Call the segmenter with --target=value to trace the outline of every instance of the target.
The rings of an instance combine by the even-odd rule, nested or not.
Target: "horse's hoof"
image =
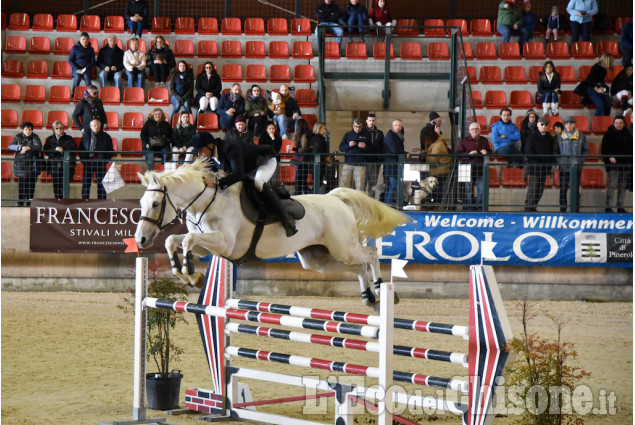
[[[395,291],[394,293],[394,299],[393,303],[396,305],[397,304],[399,304],[400,300],[400,299],[397,293]]]
[[[362,293],[361,291],[361,297],[365,305],[375,303],[376,299],[371,290],[367,287]]]
[[[196,288],[201,289],[204,287],[205,280],[203,275],[200,273],[196,273],[191,280],[192,283]]]
[[[178,276],[180,273],[178,268],[172,268],[172,272],[174,276]]]

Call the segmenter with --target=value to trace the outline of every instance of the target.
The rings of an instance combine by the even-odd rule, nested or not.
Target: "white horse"
[[[148,189],[140,200],[141,215],[135,234],[136,242],[141,249],[151,246],[157,234],[186,211],[189,234],[168,236],[164,245],[171,260],[173,273],[186,283],[195,284],[201,275],[194,270],[193,255],[205,256],[211,253],[234,261],[240,259],[248,252],[256,226],[243,215],[239,198],[243,183],[237,183],[224,190],[217,188],[215,174],[207,169],[203,161],[199,160],[177,169],[158,173],[149,171],[144,175],[139,174],[141,181]],[[282,257],[297,252],[302,265],[306,269],[334,272],[351,272],[358,276],[363,301],[367,305],[375,304],[375,298],[369,288],[367,271],[370,266],[377,296],[382,281],[376,246],[362,246],[362,242],[390,234],[396,227],[412,221],[410,217],[353,189],[337,188],[325,195],[302,195],[293,198],[305,207],[305,216],[296,222],[298,233],[288,238],[281,224],[277,222],[265,225],[255,249],[255,256],[261,259]],[[178,247],[182,248],[184,263],[182,268],[177,252]]]

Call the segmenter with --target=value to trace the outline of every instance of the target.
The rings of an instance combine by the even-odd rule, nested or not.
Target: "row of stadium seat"
[[[523,109],[542,108],[542,104],[537,101],[537,93],[532,97],[531,92],[524,90],[511,91],[508,99],[505,91],[501,90],[496,90],[486,91],[484,99],[480,91],[472,90],[472,98],[475,109],[499,109],[509,107],[513,109]],[[581,102],[581,97],[571,91],[564,90],[560,96],[559,103],[561,109],[584,109],[585,107]],[[587,106],[593,110],[597,107],[592,103]]]
[[[588,117],[584,115],[575,115],[572,117],[576,118],[576,128],[583,133],[588,134],[603,135],[606,131],[613,123],[613,117],[609,116],[592,116],[590,124]],[[483,115],[476,115],[476,121],[481,127],[481,134],[485,135],[489,134],[492,125],[499,121],[499,115],[494,115],[490,117],[489,126],[487,122],[487,118]],[[548,129],[550,131],[556,123],[563,123],[563,120],[561,116],[549,116],[545,117],[549,122]],[[516,116],[515,125],[520,129],[524,115],[522,111]],[[631,116],[624,116],[625,120],[628,126],[631,122]]]
[[[524,66],[506,66],[501,74],[501,69],[497,66],[491,66],[487,65],[481,67],[477,76],[476,68],[472,66],[467,66],[469,79],[471,84],[479,83],[484,84],[516,84],[537,83],[538,76],[543,67],[539,65],[529,67],[528,78]],[[592,65],[583,65],[578,67],[578,75],[576,79],[575,67],[568,65],[561,65],[557,67],[557,71],[560,75],[562,84],[577,84],[577,82],[586,80]],[[619,72],[623,70],[623,65],[615,65],[613,69],[607,70],[605,81],[610,84]]]

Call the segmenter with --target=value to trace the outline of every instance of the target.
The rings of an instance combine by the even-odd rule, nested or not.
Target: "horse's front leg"
[[[171,235],[166,238],[165,245],[166,250],[169,257],[172,269],[172,273],[180,279],[183,283],[189,284],[190,280],[185,276],[181,272],[182,267],[181,262],[179,258],[177,250],[182,244],[182,242],[186,235],[182,234],[180,235]]]
[[[219,232],[212,232],[210,233],[189,233],[183,237],[181,244],[183,252],[183,265],[181,269],[182,274],[186,276],[192,285],[198,286],[202,279],[201,273],[196,272],[193,260],[195,254],[203,256],[210,253],[215,255],[227,257],[231,251],[226,249],[225,236]]]

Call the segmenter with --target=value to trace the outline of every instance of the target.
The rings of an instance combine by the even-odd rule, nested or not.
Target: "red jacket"
[[[374,23],[380,22],[383,25],[393,20],[392,15],[389,8],[385,4],[384,8],[380,9],[377,5],[377,0],[374,6],[369,13],[369,17],[372,21]]]

